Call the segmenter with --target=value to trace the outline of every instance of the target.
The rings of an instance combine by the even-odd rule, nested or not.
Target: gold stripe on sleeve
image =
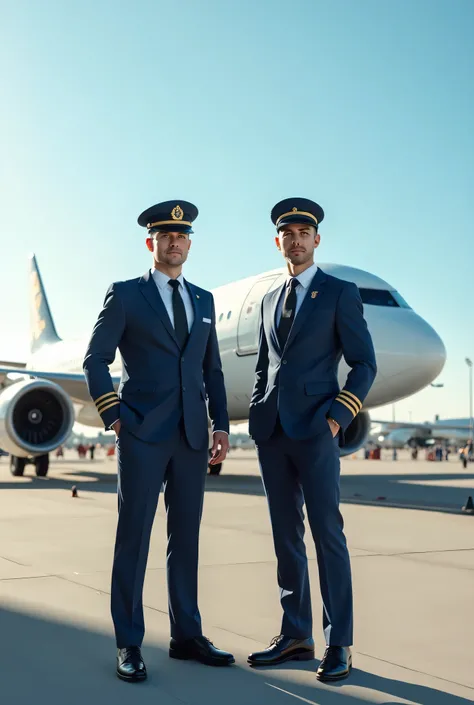
[[[99,412],[101,414],[102,414],[107,410],[112,407],[121,403],[119,402],[121,401],[118,400],[114,401],[107,406],[103,407]]]
[[[354,401],[359,408],[359,411],[362,407],[362,403],[358,398],[357,396],[347,390],[343,389],[344,390],[341,390],[340,394],[344,395]]]
[[[113,396],[117,396],[116,392],[115,391],[104,394],[95,400],[94,401],[96,405],[97,407],[101,401],[104,400],[109,397]]]
[[[354,417],[355,416],[356,416],[358,412],[355,408],[351,406],[349,402],[345,401],[344,399],[340,397],[336,397],[336,401],[337,401],[345,406],[350,410]]]

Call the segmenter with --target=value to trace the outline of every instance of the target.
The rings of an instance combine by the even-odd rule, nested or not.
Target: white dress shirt
[[[299,283],[295,290],[296,292],[296,305],[295,318],[306,295],[312,280],[318,269],[317,265],[314,262],[312,266],[311,266],[296,277]],[[283,303],[287,288],[290,282],[294,277],[288,275],[287,281],[277,306],[277,327],[280,322]]]
[[[151,272],[164,304],[172,325],[174,329],[174,317],[172,299],[173,288],[169,284],[170,277],[158,270],[153,268]],[[185,285],[183,275],[181,274],[176,278],[180,285],[178,291],[183,301],[185,308],[188,325],[188,332],[190,332],[194,321],[194,310],[192,301],[188,290]]]

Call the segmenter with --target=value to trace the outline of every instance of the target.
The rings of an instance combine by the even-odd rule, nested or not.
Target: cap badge
[[[171,215],[172,219],[175,220],[179,221],[183,219],[184,213],[180,206],[178,205],[172,210]]]
[[[292,210],[293,212],[297,212],[299,210],[295,207],[293,207]]]

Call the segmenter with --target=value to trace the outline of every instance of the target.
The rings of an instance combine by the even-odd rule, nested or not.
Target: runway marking
[[[440,676],[435,673],[431,673],[424,671],[416,669],[411,668],[401,664],[368,654],[363,652],[357,651],[356,653],[371,659],[394,666],[415,673],[433,678],[450,684],[457,685],[470,690],[474,690],[474,687],[465,683],[460,683],[460,682],[451,680]],[[451,696],[454,698],[455,696]]]
[[[0,578],[0,582],[12,581],[25,580],[34,580],[48,578],[53,577],[57,577],[53,575],[32,575],[30,576],[21,576],[5,578]]]
[[[307,699],[283,689],[270,683],[266,682],[266,686],[267,685],[272,688],[295,698],[310,705],[319,705],[316,701]]]
[[[5,557],[6,556],[0,556],[0,559],[7,561],[20,566],[27,567],[31,567],[31,565],[22,563],[13,559]]]
[[[467,552],[474,551],[474,547],[469,547],[467,548],[443,549],[434,549],[423,551],[413,551],[390,553],[373,553],[361,554],[357,556],[353,556],[353,558],[360,558],[383,557],[392,557],[411,555],[421,555],[443,553],[448,553]],[[365,550],[363,549],[357,549],[360,550]],[[316,560],[314,559],[308,559],[311,560]]]
[[[83,583],[72,579],[68,577],[64,574],[56,574],[47,577],[55,577],[65,581],[88,589],[100,594],[110,596],[110,591]],[[150,606],[143,602],[143,607],[152,611],[154,611],[168,616],[168,611],[162,610],[158,608]],[[91,575],[94,573],[87,573],[84,575]],[[103,572],[102,570],[97,572]]]

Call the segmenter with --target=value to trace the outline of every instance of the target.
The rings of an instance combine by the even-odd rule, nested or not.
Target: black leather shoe
[[[283,635],[279,635],[272,640],[268,648],[262,651],[250,654],[248,658],[248,663],[253,666],[259,666],[276,665],[291,660],[310,660],[314,659],[314,642],[311,637],[304,639],[294,639]]]
[[[352,657],[350,647],[330,646],[327,647],[323,658],[317,671],[317,679],[321,681],[337,681],[347,678],[352,668]]]
[[[199,636],[185,641],[178,641],[172,637],[170,642],[169,657],[184,660],[195,660],[204,664],[214,666],[229,666],[235,662],[234,656],[227,652],[217,649],[210,640],[203,636]]]
[[[122,680],[130,682],[136,682],[145,680],[147,677],[146,667],[141,655],[140,647],[136,646],[132,646],[118,649],[117,660],[117,676]]]

